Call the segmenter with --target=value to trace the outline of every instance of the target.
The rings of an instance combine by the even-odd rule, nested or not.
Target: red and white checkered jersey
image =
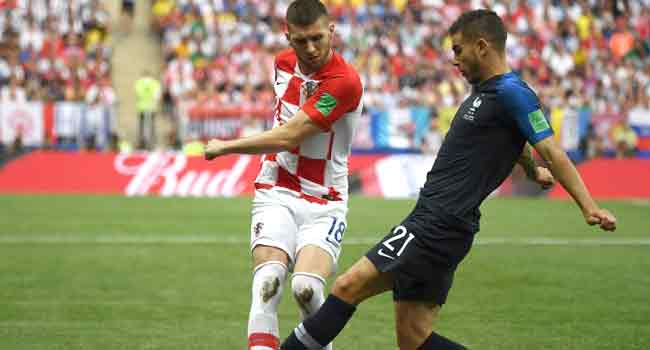
[[[301,109],[324,131],[305,140],[294,150],[267,155],[263,158],[260,172],[255,182],[256,188],[282,187],[296,192],[309,201],[325,204],[329,200],[347,200],[348,192],[348,159],[355,127],[362,110],[362,84],[357,71],[335,52],[330,59],[320,70],[309,75],[305,75],[300,72],[296,55],[292,48],[277,54],[275,62],[275,80],[274,87],[276,99],[274,127],[284,124]]]

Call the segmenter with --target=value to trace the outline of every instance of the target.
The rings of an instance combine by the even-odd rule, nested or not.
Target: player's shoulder
[[[523,100],[529,101],[530,100],[536,100],[537,98],[536,94],[530,86],[516,74],[513,72],[504,74],[498,81],[496,85],[497,95],[503,100],[507,102],[513,102]]]
[[[293,72],[297,63],[297,57],[293,49],[289,48],[281,51],[275,56],[275,68],[288,72]]]
[[[360,77],[355,67],[349,63],[338,53],[334,52],[332,59],[333,63],[330,67],[330,71],[334,74],[338,76],[339,75],[344,75],[349,78],[354,80],[359,79],[360,81]]]
[[[362,85],[361,78],[355,67],[345,61],[343,57],[335,51],[331,60],[318,75],[317,79],[323,81],[332,79],[336,81],[337,85],[341,85],[349,88],[353,88],[360,91],[362,90]]]

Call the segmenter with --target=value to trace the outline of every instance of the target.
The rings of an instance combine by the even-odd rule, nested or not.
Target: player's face
[[[470,84],[475,84],[481,82],[481,56],[479,46],[477,42],[473,42],[469,40],[465,40],[460,32],[451,36],[452,42],[452,48],[454,55],[452,63],[457,68]]]
[[[325,64],[329,56],[331,48],[331,42],[334,30],[334,24],[330,22],[326,16],[322,16],[313,24],[306,26],[299,26],[288,24],[288,31],[286,35],[291,46],[295,51],[298,58],[301,64],[301,68],[307,68],[310,73],[318,70],[321,66]]]

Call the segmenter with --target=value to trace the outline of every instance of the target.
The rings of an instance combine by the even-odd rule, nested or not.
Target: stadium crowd
[[[510,64],[538,93],[559,139],[566,149],[582,157],[594,157],[602,154],[633,155],[639,143],[638,129],[630,127],[629,120],[650,120],[650,0],[494,0],[450,1],[434,0],[325,0],[337,24],[336,48],[360,72],[365,86],[364,113],[354,146],[361,149],[396,148],[436,152],[458,106],[470,88],[464,80],[451,66],[452,53],[445,29],[464,10],[483,6],[495,10],[504,20],[509,30],[508,53]],[[165,105],[178,122],[183,117],[183,105],[191,104],[231,111],[243,111],[240,133],[253,133],[269,126],[268,117],[275,99],[271,87],[274,54],[288,46],[284,34],[284,15],[290,0],[150,0],[153,28],[159,35],[165,63],[162,74]],[[111,80],[110,15],[101,0],[10,0],[0,2],[0,101],[79,102],[87,105],[116,103],[116,97]],[[196,136],[195,130],[189,134],[178,125],[183,140]],[[209,130],[234,127],[230,124],[221,124]]]
[[[373,0],[325,0],[337,24],[336,46],[346,59],[357,67],[364,81],[366,116],[378,111],[388,111],[388,124],[397,110],[410,106],[425,106],[429,112],[422,125],[431,127],[429,133],[444,134],[457,107],[470,88],[450,64],[452,51],[445,30],[463,10],[484,6],[493,9],[503,18],[509,30],[508,53],[510,64],[539,94],[555,128],[559,130],[568,115],[579,115],[577,137],[568,138],[566,148],[580,147],[588,156],[595,156],[607,149],[621,148],[627,155],[635,146],[636,136],[625,121],[631,113],[650,115],[650,1],[550,0],[509,1]],[[291,1],[243,0],[153,0],[153,25],[160,34],[166,64],[162,78],[168,104],[175,107],[183,100],[210,100],[219,105],[273,105],[273,96],[269,82],[272,78],[273,55],[287,46],[283,30],[285,9]],[[416,131],[417,118],[406,117],[395,128],[410,138],[407,147],[420,147],[434,153],[440,138]],[[373,147],[373,136],[369,134],[369,127],[361,127],[356,146]]]
[[[115,106],[117,98],[112,81],[110,34],[111,17],[101,0],[0,0],[0,114],[4,120],[3,125],[14,124],[14,136],[4,133],[0,145],[0,153],[21,153],[25,145],[31,148],[41,146],[75,150],[81,147],[90,150],[110,148],[112,139],[116,136],[114,128]],[[44,136],[29,140],[29,134],[42,122],[35,122],[42,114]],[[53,125],[44,120],[54,120]]]
[[[110,27],[110,17],[100,0],[78,0],[74,1],[52,0],[15,0],[0,2],[0,98],[3,102],[12,101],[82,101],[89,103],[115,103],[115,94],[112,88],[111,77],[110,49],[107,45],[107,39]]]

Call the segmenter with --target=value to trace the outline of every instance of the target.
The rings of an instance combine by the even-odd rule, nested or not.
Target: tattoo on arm
[[[534,158],[532,154],[531,147],[527,144],[526,144],[522,153],[518,161],[519,164],[521,165],[529,179],[534,180],[537,178],[537,165]]]

